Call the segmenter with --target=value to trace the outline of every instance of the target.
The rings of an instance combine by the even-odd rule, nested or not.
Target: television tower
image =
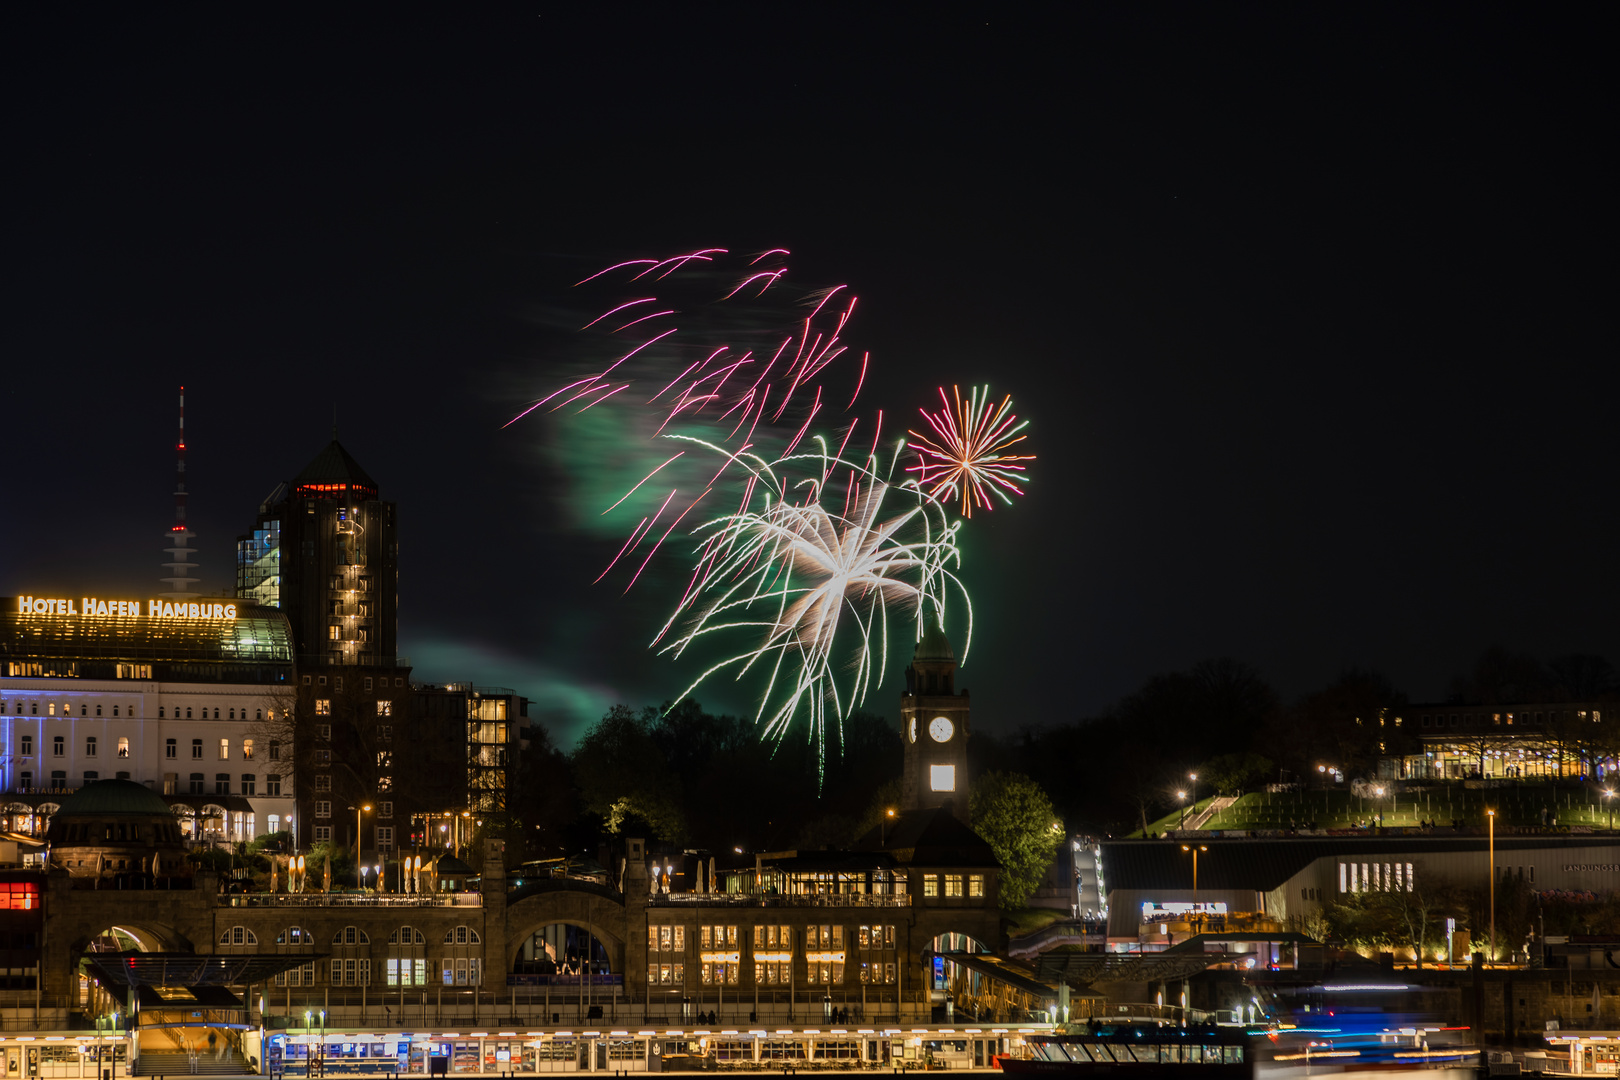
[[[179,402],[179,429],[177,445],[177,477],[175,495],[175,523],[164,539],[171,545],[166,549],[173,559],[164,564],[171,572],[171,576],[159,579],[171,586],[171,590],[162,594],[167,599],[185,599],[201,595],[192,587],[200,580],[188,574],[198,565],[191,560],[196,551],[191,545],[193,535],[187,526],[186,511],[184,399],[184,387],[180,386]]]

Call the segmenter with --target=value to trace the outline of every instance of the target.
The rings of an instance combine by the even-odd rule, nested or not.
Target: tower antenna
[[[189,530],[186,514],[185,456],[186,444],[184,417],[184,387],[180,386],[175,501],[175,523],[165,538],[171,546],[166,548],[172,559],[163,565],[171,571],[171,576],[159,579],[172,587],[162,595],[168,599],[183,599],[199,595],[192,587],[199,579],[188,575],[198,565],[191,559],[196,550],[190,545],[194,534]]]

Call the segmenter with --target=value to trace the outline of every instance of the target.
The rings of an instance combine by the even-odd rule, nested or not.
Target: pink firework
[[[649,257],[616,263],[575,283],[585,291],[601,295],[601,301],[581,327],[604,353],[599,367],[529,403],[507,426],[534,412],[604,408],[645,410],[651,414],[646,428],[654,438],[708,431],[707,440],[728,453],[758,447],[771,454],[791,454],[815,424],[827,424],[836,409],[852,410],[866,380],[870,354],[853,352],[843,336],[858,300],[847,284],[809,292],[791,287],[785,247],[744,254],[709,247],[662,258]],[[643,499],[656,487],[669,495],[650,518],[641,521],[612,565],[628,560],[643,567],[675,526],[711,494],[722,477],[684,479],[677,493],[670,459],[646,476],[607,510],[612,511],[644,484]]]
[[[932,436],[909,431],[919,462],[906,470],[918,474],[918,483],[935,499],[960,498],[960,515],[970,518],[975,505],[988,511],[993,508],[991,493],[1010,505],[1012,494],[1023,495],[1020,485],[1028,482],[1023,463],[1035,460],[1034,456],[1006,452],[1027,436],[1021,434],[1028,425],[1011,413],[1012,399],[1008,395],[998,407],[991,403],[988,387],[970,389],[970,397],[964,400],[955,386],[949,399],[941,387],[939,391],[943,407],[938,413],[919,410],[932,431]]]

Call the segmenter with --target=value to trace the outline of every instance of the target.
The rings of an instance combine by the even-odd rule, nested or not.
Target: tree
[[[1196,772],[1202,782],[1221,794],[1234,794],[1263,780],[1272,773],[1273,765],[1271,759],[1252,751],[1244,753],[1235,753],[1220,755],[1198,766]]]
[[[1000,907],[1006,912],[1023,908],[1031,894],[1038,888],[1056,854],[1063,832],[1050,799],[1037,783],[1020,774],[994,772],[981,777],[971,788],[969,804],[975,831],[987,841],[1003,868],[999,888]]]
[[[675,842],[685,840],[686,826],[680,799],[680,785],[663,751],[652,737],[648,727],[656,714],[639,716],[626,706],[615,705],[579,739],[571,759],[575,777],[585,808],[605,819],[608,832],[616,834],[638,819],[654,829],[657,838]]]

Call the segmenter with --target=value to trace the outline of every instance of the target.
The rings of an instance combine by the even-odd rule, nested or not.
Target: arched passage
[[[561,965],[571,958],[580,962],[588,957],[605,964],[610,972],[623,973],[625,960],[626,918],[624,905],[607,889],[600,887],[577,887],[582,883],[546,881],[523,887],[508,906],[506,971],[522,973],[521,963],[535,963],[542,957]]]

